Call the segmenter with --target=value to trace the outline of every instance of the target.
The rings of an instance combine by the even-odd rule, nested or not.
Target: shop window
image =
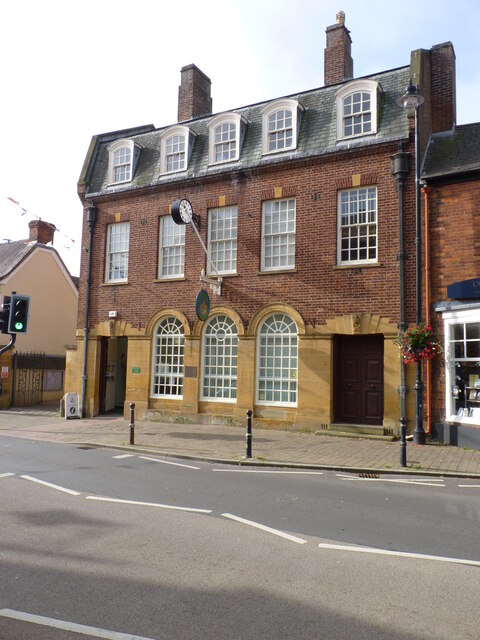
[[[460,318],[456,316],[445,320],[446,351],[446,381],[447,385],[446,402],[446,416],[449,421],[454,421],[480,424],[480,319],[472,317]]]

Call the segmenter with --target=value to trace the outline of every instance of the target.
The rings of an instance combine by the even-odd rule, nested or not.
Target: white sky
[[[82,208],[75,189],[91,137],[95,134],[147,124],[160,127],[176,123],[178,90],[181,66],[194,63],[212,79],[213,113],[322,86],[326,26],[334,24],[337,10],[346,12],[346,26],[351,31],[355,78],[409,64],[411,50],[451,41],[455,48],[457,67],[457,124],[480,121],[480,5],[477,0],[419,0],[412,2],[341,0],[234,0],[184,0],[180,3],[158,0],[27,0],[0,4],[0,48],[2,91],[3,152],[0,156],[0,240],[28,238],[28,222],[37,217],[57,225],[54,244],[73,276],[80,272]],[[11,203],[10,197],[22,206]]]

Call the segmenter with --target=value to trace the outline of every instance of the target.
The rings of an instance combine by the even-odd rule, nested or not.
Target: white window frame
[[[257,359],[256,404],[268,406],[296,407],[298,403],[298,328],[295,322],[288,314],[277,312],[265,318],[260,325],[257,336]],[[274,330],[282,327],[292,329],[287,331],[278,331]]]
[[[246,125],[246,120],[238,114],[232,113],[225,113],[217,116],[210,121],[209,126],[209,165],[222,164],[239,161],[240,152]],[[229,157],[225,159],[217,159],[217,149],[219,145],[228,144],[233,145],[234,152],[229,154]],[[218,129],[230,125],[233,129],[233,138],[226,139],[219,142],[217,138]]]
[[[466,358],[455,358],[451,348],[450,333],[452,326],[459,324],[480,323],[480,307],[473,309],[452,311],[443,313],[444,329],[445,384],[445,416],[446,422],[476,425],[480,425],[480,419],[472,416],[459,416],[455,413],[452,393],[452,389],[455,383],[452,363],[460,360],[470,362],[480,361],[477,357]],[[480,402],[478,406],[480,409]]]
[[[203,330],[202,347],[202,367],[201,400],[211,402],[236,403],[237,397],[237,368],[238,346],[238,332],[235,322],[227,315],[216,315],[209,319]],[[211,391],[206,393],[206,387]]]
[[[296,217],[296,198],[284,198],[277,200],[270,200],[262,202],[262,232],[261,255],[261,272],[267,272],[285,270],[291,270],[295,268]],[[278,264],[274,265],[266,263],[274,259],[278,259]],[[269,217],[274,215],[272,214],[277,214],[276,219],[270,222]],[[293,222],[290,216],[293,205]],[[270,249],[272,255],[268,255]]]
[[[160,220],[159,249],[158,279],[169,279],[180,278],[184,276],[185,249],[185,233],[186,225],[177,225],[170,216],[162,216]],[[164,263],[168,260],[168,264]]]
[[[378,263],[378,191],[375,185],[342,190],[338,192],[337,217],[337,264],[341,266],[347,265],[370,264]],[[360,222],[358,216],[363,213],[357,205],[357,222],[342,223],[342,219],[346,216],[353,217],[355,214],[348,203],[348,209],[346,213],[343,212],[343,204],[342,199],[343,195],[357,193],[357,204],[359,192],[366,192],[367,196],[366,200],[367,206],[365,211],[366,221]],[[367,258],[347,259],[342,258],[343,242],[345,239],[349,244],[348,251],[349,253],[355,250],[355,237],[357,241],[357,252],[367,250]],[[369,193],[373,189],[375,193],[375,208],[374,212],[368,209],[370,200]],[[371,259],[368,255],[372,247],[371,240],[375,236],[375,257]],[[347,237],[343,237],[343,230],[350,232],[357,228],[357,235],[350,235]],[[366,238],[367,247],[359,247],[360,238]],[[375,226],[375,234],[370,232],[373,225]],[[366,228],[367,234],[359,235]],[[374,214],[375,220],[368,220]]]
[[[132,140],[125,139],[121,139],[115,141],[108,146],[109,159],[108,172],[108,182],[109,186],[113,186],[130,182],[133,178],[139,154],[140,154],[140,146],[135,144]],[[128,156],[128,159],[121,163],[117,162],[117,156],[123,149]],[[116,174],[117,167],[123,167],[125,172],[125,177],[122,179],[117,179]]]
[[[353,81],[342,87],[335,93],[336,109],[337,137],[338,141],[373,135],[377,134],[378,122],[378,105],[380,97],[382,91],[381,86],[378,82],[371,80],[360,80]],[[370,113],[371,121],[371,131],[348,135],[344,135],[344,125],[345,121],[344,108],[344,101],[349,97],[361,93],[366,93],[370,94],[370,109],[364,112],[360,111],[357,115],[362,116],[367,113]]]
[[[111,223],[107,228],[106,257],[105,278],[105,282],[109,283],[116,282],[128,282],[129,243],[130,227],[130,222]],[[114,277],[115,272],[120,272],[124,274],[122,277]]]
[[[237,206],[227,206],[210,209],[208,213],[208,268],[207,272],[209,275],[218,273],[223,275],[236,273],[237,265],[237,241],[238,219],[238,210]],[[226,262],[230,263],[229,268],[225,268]],[[216,272],[212,270],[211,263],[215,267]],[[229,252],[230,258],[227,260],[226,256]],[[223,254],[223,258],[219,260],[220,254]]]
[[[161,169],[161,174],[166,174],[168,175],[185,172],[187,170],[194,141],[196,135],[189,127],[182,125],[167,128],[161,135],[160,148],[161,146],[161,157],[160,161]],[[184,141],[184,162],[177,168],[169,171],[167,165],[169,155],[175,155],[173,154],[167,154],[167,147],[168,143],[174,136],[183,137]]]
[[[151,398],[177,399],[183,398],[184,360],[184,331],[182,323],[176,317],[165,317],[160,320],[155,329],[153,336],[152,367],[152,379]],[[165,393],[160,393],[161,386],[165,389]],[[167,394],[167,389],[173,392]]]
[[[299,131],[303,107],[298,101],[291,99],[282,99],[269,104],[262,111],[262,154],[265,155],[281,153],[293,151],[297,148]],[[285,111],[291,111],[291,126],[275,130],[275,132],[284,131],[291,130],[291,143],[287,146],[280,148],[270,149],[270,134],[275,133],[269,130],[270,118],[276,114]]]

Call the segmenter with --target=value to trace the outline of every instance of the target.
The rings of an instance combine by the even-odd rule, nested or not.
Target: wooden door
[[[351,336],[343,336],[339,335],[334,337],[334,421],[355,424],[383,425],[383,363],[384,341],[383,335]]]

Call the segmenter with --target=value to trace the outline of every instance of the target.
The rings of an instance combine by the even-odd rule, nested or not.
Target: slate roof
[[[305,110],[302,116],[296,151],[262,156],[262,111],[272,100],[229,111],[240,115],[248,122],[239,161],[216,165],[208,164],[209,123],[218,113],[181,123],[197,134],[187,170],[178,174],[161,175],[160,162],[160,137],[167,127],[157,129],[147,126],[133,130],[101,135],[96,137],[96,147],[91,154],[90,167],[84,167],[82,174],[88,176],[86,195],[91,197],[128,191],[159,185],[177,183],[189,178],[197,178],[231,172],[236,169],[259,167],[295,158],[302,159],[375,144],[408,138],[408,120],[396,103],[397,98],[402,95],[409,80],[410,70],[408,66],[368,76],[369,80],[378,81],[382,89],[378,111],[379,117],[377,134],[338,142],[336,138],[336,118],[335,93],[347,83],[332,85],[295,94],[286,97],[297,100]],[[142,147],[133,179],[127,184],[108,186],[108,147],[112,140],[121,137],[129,138]]]
[[[59,254],[53,246],[48,246],[44,244],[27,240],[20,240],[0,243],[0,281],[7,276],[32,252],[38,247],[54,252],[62,263],[77,290],[79,285],[79,278],[70,275]]]
[[[35,247],[35,243],[31,243],[27,240],[19,240],[10,242],[0,243],[0,279],[8,275]]]
[[[474,123],[465,125],[456,126],[452,131],[433,134],[431,138],[422,171],[422,177],[426,179],[452,176],[480,170],[480,123]]]

